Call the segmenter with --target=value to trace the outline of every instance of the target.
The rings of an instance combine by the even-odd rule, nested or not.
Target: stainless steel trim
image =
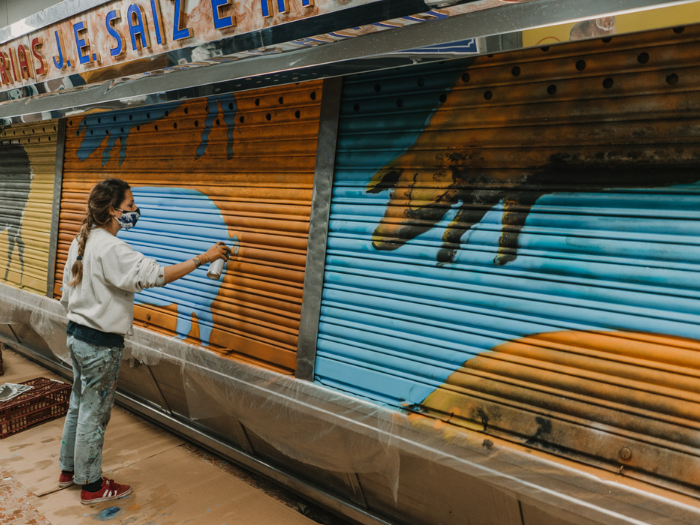
[[[235,420],[240,428],[243,435],[245,439],[242,445],[246,452],[254,455],[255,451],[252,443],[248,433],[244,425],[238,420]]]
[[[14,337],[17,343],[21,344],[21,342],[14,329],[13,329],[11,324],[8,324],[8,326]]]
[[[354,492],[356,496],[358,501],[363,508],[367,509],[368,507],[367,501],[360,481],[359,475],[356,473],[347,473],[348,481]]]
[[[191,426],[186,422],[160,411],[133,397],[117,391],[116,396],[117,404],[142,416],[154,423],[242,467],[257,473],[277,483],[319,505],[360,525],[393,525],[392,523],[372,514],[355,505],[287,473],[270,464],[209,435]],[[68,380],[73,380],[72,370],[62,363],[51,361],[26,349],[16,346],[10,346],[14,351]]]
[[[113,0],[63,0],[58,3],[44,9],[23,19],[0,28],[0,44],[61,21],[72,16],[76,15],[93,8],[107,3]]]
[[[49,298],[54,298],[55,271],[59,229],[59,220],[62,185],[62,177],[65,147],[66,122],[65,119],[61,119],[58,124],[57,143],[55,166],[55,172],[53,193],[52,216],[50,235],[49,254],[47,274],[47,288],[46,293]]]
[[[438,55],[412,54],[406,50],[437,44],[462,41],[466,38],[483,38],[486,44],[480,53],[507,51],[519,49],[523,42],[518,33],[533,28],[605,16],[685,4],[699,4],[700,0],[580,0],[540,0],[532,3],[513,4],[443,20],[409,26],[401,29],[386,31],[302,50],[254,58],[231,63],[223,63],[152,75],[125,81],[117,80],[60,93],[46,94],[32,98],[0,103],[0,117],[17,124],[26,120],[44,120],[48,114],[53,118],[77,114],[90,110],[115,110],[251,89],[315,79],[327,78],[363,72],[464,57],[456,54]],[[494,35],[504,35],[497,41],[485,38]]]
[[[324,80],[316,160],[305,273],[303,299],[297,351],[297,359],[296,378],[312,381],[314,377],[317,338],[324,278],[325,260],[335,162],[342,84],[341,77]]]
[[[18,341],[17,345],[7,342],[6,343],[12,350],[26,358],[42,366],[55,373],[61,377],[67,379],[72,380],[73,377],[72,370],[65,365],[56,361],[49,360],[45,357],[25,348],[21,346],[23,344]]]
[[[154,375],[150,366],[144,364],[144,365],[148,371],[151,378],[156,389],[158,396],[160,402],[162,407],[167,414],[172,415],[172,412],[169,406],[162,393],[160,386],[156,380]]]

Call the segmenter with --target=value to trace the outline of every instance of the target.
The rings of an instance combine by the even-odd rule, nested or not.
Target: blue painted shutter
[[[344,391],[616,470],[622,465],[630,475],[700,486],[700,208],[700,94],[693,70],[686,67],[700,39],[697,27],[476,58],[473,63],[449,63],[348,78],[344,86],[316,369],[318,382]]]

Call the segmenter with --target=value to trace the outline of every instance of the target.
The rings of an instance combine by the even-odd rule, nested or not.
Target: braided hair
[[[82,224],[78,237],[79,248],[78,253],[78,260],[71,266],[72,278],[67,286],[73,287],[81,283],[83,276],[83,258],[87,241],[93,228],[106,226],[113,220],[109,212],[110,208],[119,208],[125,197],[126,191],[130,189],[130,185],[121,179],[109,178],[100,182],[93,187],[90,193],[86,210],[86,216]]]

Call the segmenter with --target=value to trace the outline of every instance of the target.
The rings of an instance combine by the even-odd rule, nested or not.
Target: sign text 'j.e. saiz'
[[[53,25],[8,42],[0,47],[0,89],[7,89],[76,73],[83,74],[104,66],[126,63],[156,54],[199,45],[225,37],[256,30],[281,22],[291,21],[338,10],[336,0],[158,0],[117,0]],[[357,4],[368,3],[373,0],[360,0]]]

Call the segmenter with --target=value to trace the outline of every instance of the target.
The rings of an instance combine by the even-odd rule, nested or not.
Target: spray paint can
[[[222,259],[218,259],[211,263],[208,270],[207,275],[210,279],[217,280],[221,277],[225,261]]]

